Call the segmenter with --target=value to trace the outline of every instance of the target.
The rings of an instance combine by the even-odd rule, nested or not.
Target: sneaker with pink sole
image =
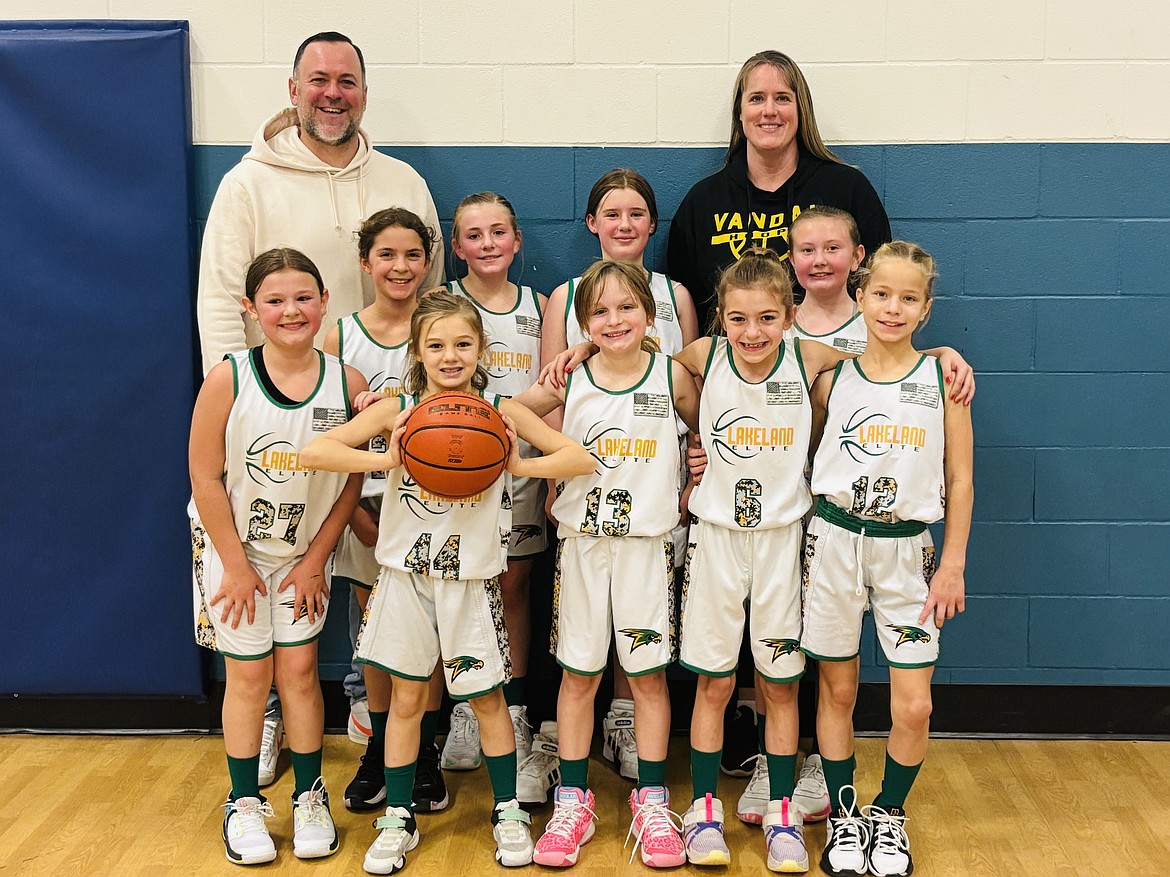
[[[649,786],[631,791],[629,802],[633,819],[626,839],[635,838],[634,850],[631,854],[630,861],[640,848],[642,861],[649,867],[662,868],[681,866],[687,861],[685,847],[681,836],[682,820],[678,815],[669,809],[669,790],[664,786]]]
[[[554,810],[544,832],[535,845],[532,861],[538,864],[553,867],[568,867],[577,864],[581,849],[594,836],[595,798],[593,792],[586,789],[560,786],[556,788],[553,796]]]

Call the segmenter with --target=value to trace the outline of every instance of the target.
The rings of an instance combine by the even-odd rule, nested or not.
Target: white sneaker
[[[517,781],[517,798],[523,805],[543,804],[547,802],[550,789],[559,783],[560,779],[559,751],[556,721],[542,721],[539,731],[532,739],[529,755],[522,761],[518,762]]]
[[[830,796],[825,781],[821,756],[817,754],[812,754],[806,757],[802,765],[792,798],[792,802],[801,812],[805,823],[822,821],[827,818],[831,810]]]
[[[518,764],[528,757],[532,747],[533,736],[531,727],[527,720],[526,705],[508,706],[514,732],[516,753]]]
[[[363,746],[367,744],[372,735],[372,726],[369,711],[368,700],[364,698],[351,704],[347,729],[348,737],[352,742]]]
[[[634,732],[634,705],[632,700],[624,699],[614,699],[603,723],[603,757],[612,763],[622,777],[634,782],[638,781],[638,756]]]
[[[855,807],[856,791],[852,786],[844,786],[839,796],[840,802],[851,800],[851,807],[838,806],[828,819],[825,844],[820,863],[822,870],[833,877],[863,877],[869,873],[868,853],[871,835],[870,821]]]
[[[420,838],[414,817],[407,809],[399,807],[387,807],[385,816],[380,817],[372,823],[380,832],[366,853],[363,864],[365,871],[374,874],[393,874],[402,869],[406,862],[406,854],[417,846]]]
[[[243,797],[225,803],[226,812],[222,827],[222,836],[228,861],[243,865],[271,862],[276,858],[276,849],[265,823],[265,818],[274,816],[271,804],[256,797]]]
[[[863,815],[869,820],[872,833],[867,858],[869,874],[878,877],[904,877],[913,873],[913,863],[910,851],[910,843],[905,828],[906,814],[902,808],[884,809],[875,805],[862,808]]]
[[[756,762],[748,783],[737,804],[737,816],[742,822],[753,825],[759,825],[763,823],[770,799],[770,783],[766,756],[762,754],[753,757]],[[745,764],[753,760],[749,758]]]
[[[730,854],[724,835],[724,815],[722,802],[710,793],[701,798],[695,800],[682,818],[683,828],[683,838],[688,861],[692,864],[702,866],[721,866],[730,864]]]
[[[495,805],[492,815],[493,834],[496,844],[495,859],[504,867],[516,867],[530,864],[533,858],[534,846],[530,831],[531,818],[529,814],[520,808],[519,802],[515,799]]]
[[[284,739],[284,729],[282,717],[274,713],[266,713],[264,720],[260,753],[258,778],[261,789],[275,782],[277,764]]]
[[[789,873],[803,873],[809,871],[809,858],[803,835],[803,823],[800,810],[788,798],[769,802],[763,826],[767,850],[767,866],[771,871]]]
[[[478,722],[470,705],[465,702],[460,702],[453,709],[450,720],[450,729],[445,742],[442,754],[442,768],[450,770],[472,770],[478,768],[481,762],[480,740]]]
[[[319,777],[311,788],[293,800],[294,854],[299,858],[317,858],[331,855],[337,851],[339,843],[338,835],[329,810],[328,795],[325,789],[323,778]]]

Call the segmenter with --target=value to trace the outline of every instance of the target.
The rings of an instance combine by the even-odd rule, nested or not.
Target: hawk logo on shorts
[[[308,616],[308,603],[306,601],[301,603],[300,611],[295,613],[295,617],[293,619],[293,623]],[[295,598],[291,598],[281,604],[283,608],[293,610],[295,606]]]
[[[525,524],[517,526],[512,528],[512,532],[516,537],[516,544],[518,545],[527,540],[531,539],[540,538],[543,534],[543,528],[538,525]]]
[[[782,638],[763,638],[760,643],[773,650],[772,663],[783,656],[797,653],[799,649],[799,644],[798,640]]]
[[[444,667],[452,671],[451,678],[452,682],[464,673],[473,670],[480,670],[484,668],[484,661],[470,656],[463,655],[444,661]]]
[[[891,624],[886,626],[900,634],[899,638],[895,645],[895,648],[905,643],[929,643],[932,637],[929,633],[917,627],[901,625],[895,625]]]
[[[625,628],[619,632],[631,639],[631,644],[630,651],[631,653],[639,647],[652,644],[659,644],[662,640],[662,635],[656,631],[650,629],[632,628]]]

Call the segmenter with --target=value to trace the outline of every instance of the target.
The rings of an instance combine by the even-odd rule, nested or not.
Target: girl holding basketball
[[[423,297],[411,318],[410,364],[402,397],[373,404],[347,424],[332,430],[301,452],[306,465],[337,471],[363,472],[389,469],[376,549],[381,571],[369,604],[357,651],[359,662],[378,665],[394,676],[385,752],[386,814],[374,824],[381,831],[364,858],[367,872],[385,874],[397,872],[419,840],[411,796],[418,749],[419,727],[428,696],[428,681],[440,658],[451,695],[469,700],[479,722],[483,748],[495,798],[492,819],[497,861],[508,866],[526,865],[533,858],[528,816],[515,801],[516,759],[512,723],[501,689],[508,677],[509,652],[497,576],[506,566],[510,517],[509,476],[503,475],[480,494],[455,501],[423,489],[402,467],[401,441],[410,402],[448,391],[482,394],[488,379],[480,359],[488,346],[478,309],[464,297],[442,291]],[[493,403],[509,421],[508,473],[525,477],[568,477],[592,472],[593,461],[586,450],[545,425],[536,414],[512,400],[496,397]],[[547,455],[525,459],[519,455],[518,438],[529,441]],[[386,456],[359,449],[379,434],[387,440]]]
[[[598,238],[602,260],[624,262],[644,268],[645,252],[658,224],[658,212],[655,194],[648,180],[634,169],[618,168],[604,173],[594,184],[587,199],[585,220],[587,229]],[[688,289],[663,274],[645,269],[655,303],[655,315],[648,334],[657,338],[660,352],[673,356],[698,336],[699,330],[694,306]],[[619,667],[615,667],[614,698],[603,725],[603,753],[627,779],[637,781],[637,751],[632,730],[634,705],[628,680]],[[585,337],[574,316],[574,301],[582,279],[578,277],[561,284],[550,296],[542,333],[541,360],[545,365],[567,348],[583,341]],[[681,566],[687,538],[686,519],[684,514],[672,532],[675,545],[675,561]],[[685,470],[680,470],[680,486],[685,486],[688,480]]]
[[[547,299],[530,288],[512,283],[507,274],[523,241],[512,206],[505,197],[488,191],[464,197],[453,215],[452,252],[467,264],[467,275],[448,284],[449,291],[469,298],[478,308],[490,341],[484,363],[488,378],[487,392],[513,397],[533,385],[539,373],[542,316]],[[529,581],[533,558],[546,549],[545,479],[514,478],[512,482],[512,519],[507,568],[499,577],[511,654],[512,677],[503,690],[512,720],[519,764],[523,764],[531,749],[532,735],[527,719],[525,684],[529,655],[531,620]],[[465,704],[459,704],[452,713],[451,730],[443,750],[443,767],[453,769],[477,768],[480,762],[479,736],[474,716]],[[527,442],[520,441],[520,456],[533,457],[540,452]]]
[[[357,399],[358,410],[375,400],[399,396],[409,364],[410,323],[436,242],[436,235],[415,213],[395,206],[377,212],[364,221],[358,233],[359,265],[373,280],[375,299],[367,308],[338,320],[325,337],[323,348],[364,374],[371,390]],[[333,564],[333,585],[351,589],[350,640],[355,649],[358,627],[380,568],[375,556],[379,514],[386,481],[386,471],[374,471],[364,477],[361,500],[339,542]],[[384,767],[385,732],[390,706],[391,677],[378,667],[367,664],[345,680],[349,691],[364,677],[369,713],[369,734],[360,766],[345,792],[345,806],[352,811],[378,810],[385,798]],[[435,673],[420,736],[419,762],[413,798],[417,811],[443,810],[448,800],[435,741],[443,684],[441,674]],[[381,453],[387,449],[384,437],[374,436],[369,449]],[[359,739],[365,736],[351,717],[351,734],[357,729]]]
[[[863,355],[838,366],[832,382],[818,382],[812,401],[826,428],[813,462],[812,491],[818,498],[815,517],[809,523],[804,552],[805,593],[801,649],[821,663],[818,732],[825,774],[834,806],[820,867],[830,875],[908,875],[913,871],[904,805],[926,753],[931,709],[931,677],[939,652],[940,627],[964,608],[964,564],[973,506],[971,411],[946,393],[940,361],[914,348],[913,334],[931,314],[934,261],[918,245],[897,241],[881,246],[870,260],[856,298],[869,335]],[[890,668],[891,724],[881,789],[873,805],[858,809],[853,783],[855,763],[852,718],[858,684],[861,625],[866,608],[872,609],[877,637]],[[927,525],[945,519],[945,538],[938,562]]]
[[[675,657],[672,529],[678,522],[680,453],[675,412],[693,428],[699,394],[687,372],[659,351],[649,335],[657,307],[645,269],[626,261],[598,261],[586,271],[575,291],[574,310],[580,330],[592,338],[599,349],[562,389],[538,383],[519,399],[541,409],[551,403],[563,406],[564,434],[587,446],[597,464],[591,478],[558,483],[553,512],[560,526],[554,599],[552,651],[564,671],[558,701],[561,785],[555,792],[555,810],[536,848],[535,862],[551,866],[572,866],[593,833],[594,796],[588,787],[588,758],[593,727],[593,703],[613,637],[617,640],[619,661],[633,688],[638,785],[628,798],[633,818],[631,833],[646,865],[669,868],[686,862],[681,840],[670,810],[665,778],[670,709],[664,669]]]
[[[295,780],[293,808],[294,854],[303,858],[331,855],[339,846],[322,778],[323,703],[317,672],[317,639],[324,625],[329,596],[324,571],[335,545],[359,498],[361,478],[310,471],[295,451],[325,429],[348,419],[353,397],[367,385],[359,373],[313,347],[329,299],[316,265],[295,249],[273,249],[260,254],[247,269],[242,305],[266,336],[263,345],[232,354],[208,373],[193,411],[190,446],[192,540],[197,642],[224,655],[226,676],[222,723],[231,785],[222,831],[227,859],[240,865],[273,861],[277,852],[263,820],[274,812],[259,791],[259,756],[266,698],[274,678],[282,703]]]

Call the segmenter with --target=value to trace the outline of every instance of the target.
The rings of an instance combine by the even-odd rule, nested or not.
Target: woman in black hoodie
[[[817,204],[844,209],[854,216],[867,254],[892,238],[889,221],[878,194],[862,172],[841,162],[824,144],[818,130],[808,85],[796,62],[784,54],[770,49],[748,58],[737,76],[733,96],[730,140],[724,168],[693,185],[675,214],[668,240],[668,274],[690,289],[703,330],[709,328],[714,308],[714,289],[720,273],[752,246],[766,246],[786,256],[789,224],[800,211]]]

